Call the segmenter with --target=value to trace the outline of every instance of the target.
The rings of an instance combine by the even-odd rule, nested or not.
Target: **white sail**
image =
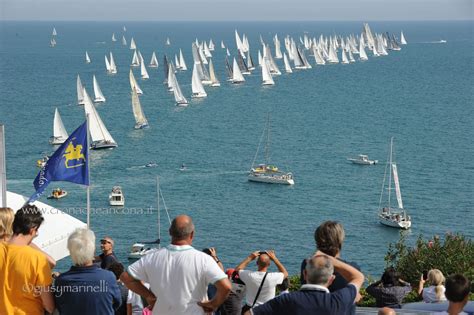
[[[187,66],[185,62],[183,54],[181,49],[180,48],[179,59],[180,68],[182,71],[186,71],[187,70]]]
[[[173,75],[171,77],[173,87],[173,91],[175,99],[176,104],[177,106],[181,106],[183,107],[188,105],[188,101],[187,100],[182,93],[180,86],[178,82],[175,74],[171,70],[173,69],[170,69],[169,73],[173,73]],[[170,64],[170,68],[172,68],[171,66]]]
[[[157,68],[159,64],[155,52],[153,52],[152,55],[150,63],[149,62],[149,67],[156,68]]]
[[[127,46],[127,41],[124,35],[122,37],[122,44],[123,46]]]
[[[400,37],[400,42],[402,45],[406,45],[407,43],[407,42],[404,36],[403,32],[402,30]]]
[[[136,89],[132,89],[131,94],[132,104],[132,108],[136,123],[134,128],[137,129],[141,129],[147,127],[148,127],[148,122],[143,112],[139,99]]]
[[[111,71],[111,69],[109,61],[106,55],[105,56],[105,64],[107,73],[110,73]]]
[[[112,52],[110,52],[110,74],[115,74],[117,73],[117,69],[113,56]]]
[[[112,40],[111,38],[112,42],[116,42],[117,41],[115,35],[115,33],[112,34]]]
[[[399,209],[403,209],[403,204],[402,200],[400,187],[399,182],[397,167],[395,163],[392,163],[393,177],[395,186],[395,190]]]
[[[362,35],[359,44],[359,57],[361,61],[365,61],[368,60],[368,57],[365,51],[363,38]]]
[[[320,51],[314,45],[313,47],[313,52],[315,59],[317,65],[325,65],[326,62],[325,61],[321,55]]]
[[[117,145],[116,143],[105,126],[93,104],[86,90],[84,89],[85,100],[84,107],[85,112],[86,116],[89,115],[89,130],[92,141],[91,145],[93,148],[108,147],[116,147]]]
[[[85,101],[84,98],[83,90],[83,86],[79,74],[77,77],[77,93],[78,105],[83,105]]]
[[[138,67],[140,64],[140,60],[137,53],[137,49],[136,51],[135,49],[133,54],[131,66],[136,67]]]
[[[55,110],[53,128],[53,135],[50,139],[50,143],[55,145],[64,143],[67,139],[68,138],[68,134],[65,128],[58,110],[57,107]]]
[[[134,76],[132,69],[130,69],[129,78],[131,89],[133,90],[135,89],[138,95],[139,94],[143,94],[143,92],[140,88]]]
[[[135,42],[133,38],[133,36],[130,41],[130,48],[131,50],[135,50],[137,47]]]
[[[225,45],[222,39],[221,42],[221,48],[224,49],[227,47]]]
[[[226,48],[226,55],[229,56],[231,55],[228,48]]]
[[[349,64],[349,61],[347,57],[346,53],[344,49],[342,49],[341,52],[341,56],[342,62],[340,63],[345,64]]]
[[[144,80],[149,79],[149,76],[145,66],[144,62],[141,62],[140,67],[141,65],[141,78]]]
[[[99,102],[105,102],[106,100],[101,90],[95,75],[93,75],[93,82],[94,98],[94,102],[98,103]]]
[[[277,59],[281,59],[283,58],[280,46],[280,42],[276,33],[274,37],[275,51],[275,58]]]
[[[57,36],[57,32],[55,28],[56,27],[53,27],[52,36]]]
[[[214,51],[215,50],[215,46],[211,38],[208,45],[208,47],[210,51]]]
[[[85,62],[87,63],[91,63],[91,61],[87,51],[85,53]]]
[[[234,56],[233,63],[233,74],[232,83],[240,83],[245,82],[245,80],[242,74],[235,58]]]
[[[288,59],[286,53],[283,53],[284,64],[286,73],[290,73],[294,72],[292,70]]]
[[[165,43],[167,46],[171,45],[170,39],[168,38],[167,38]]]
[[[197,70],[196,64],[195,63],[193,67],[192,80],[192,96],[198,98],[207,97],[207,94],[202,83]]]
[[[209,70],[211,85],[212,87],[216,87],[220,86],[220,83],[215,74],[213,63],[211,58],[210,60],[209,63]]]
[[[237,49],[241,51],[244,51],[244,49],[242,41],[236,29],[235,32],[235,37]]]
[[[334,45],[330,45],[329,50],[329,57],[328,62],[331,63],[339,63],[339,58],[337,56],[336,51]]]
[[[275,84],[273,79],[270,73],[267,63],[267,62],[264,58],[264,60],[262,63],[262,68],[261,66],[262,72],[262,84],[265,85],[273,85]]]
[[[50,47],[55,47],[57,43],[56,42],[55,38],[53,36],[50,41]]]
[[[355,60],[351,51],[350,49],[348,52],[349,63],[350,62],[352,63],[355,62]]]

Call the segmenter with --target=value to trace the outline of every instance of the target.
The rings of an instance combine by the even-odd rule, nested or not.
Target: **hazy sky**
[[[398,20],[473,20],[473,0],[319,0],[145,0],[0,0],[0,19],[5,20],[93,20],[97,21],[110,20],[124,21],[131,20],[175,21],[180,20],[208,21],[271,20]]]

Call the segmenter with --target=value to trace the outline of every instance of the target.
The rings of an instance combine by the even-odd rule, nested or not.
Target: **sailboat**
[[[220,85],[220,83],[216,77],[212,60],[211,58],[209,61],[209,71],[211,83],[211,87],[219,87]]]
[[[254,159],[248,176],[249,181],[277,184],[294,185],[294,181],[292,173],[280,171],[276,165],[270,164],[270,115],[268,115],[267,122],[264,130],[260,139]],[[265,137],[265,163],[255,166],[255,162],[259,154],[259,149]]]
[[[122,37],[122,44],[123,46],[127,46],[127,41],[124,35]]]
[[[187,100],[182,93],[180,86],[178,82],[173,68],[172,63],[169,63],[169,72],[168,83],[173,89],[175,100],[177,106],[184,107],[188,106],[188,102]]]
[[[68,134],[65,128],[58,110],[57,107],[55,110],[53,126],[53,135],[54,136],[50,137],[49,143],[53,145],[58,145],[63,143],[67,140],[68,136]]]
[[[87,63],[91,63],[91,60],[89,56],[87,50],[85,53],[85,62]]]
[[[113,41],[111,42],[116,42],[117,40],[116,41],[115,33],[113,33],[112,36],[111,40]]]
[[[180,48],[179,57],[179,61],[180,69],[181,71],[185,71],[187,70],[187,66],[185,62],[183,54],[181,49]]]
[[[202,83],[197,70],[196,64],[195,63],[193,67],[192,78],[192,97],[196,98],[200,98],[207,97],[207,94]]]
[[[168,46],[172,44],[171,43],[169,38],[167,38],[165,44],[166,45]]]
[[[234,56],[233,63],[232,74],[233,76],[231,82],[235,84],[246,82],[242,74],[235,58]]]
[[[130,41],[130,49],[132,50],[136,50],[137,48],[136,44],[133,37],[132,37]]]
[[[154,68],[158,68],[159,63],[158,62],[155,52],[153,52],[152,55],[151,60],[149,64],[149,67]]]
[[[262,85],[273,85],[275,84],[271,74],[268,68],[267,60],[264,59],[262,63],[262,68],[261,66],[262,74]]]
[[[55,28],[56,27],[53,27],[52,34],[52,36],[57,36],[57,32]]]
[[[56,42],[55,37],[53,36],[50,41],[50,47],[55,47],[57,43]]]
[[[76,86],[77,88],[77,93],[78,105],[84,105],[85,100],[83,92],[84,90],[79,74],[78,73]]]
[[[135,119],[136,123],[134,127],[136,129],[141,129],[149,127],[148,122],[143,112],[139,99],[136,89],[137,88],[133,88],[131,93],[132,105],[133,112]]]
[[[133,53],[131,66],[133,67],[137,67],[140,66],[140,58],[138,57],[137,50],[134,50],[134,53]]]
[[[136,89],[137,94],[142,95],[143,93],[143,91],[142,91],[137,83],[133,73],[132,69],[130,69],[129,78],[130,83],[131,87],[132,90]]]
[[[104,102],[106,101],[106,99],[101,90],[95,75],[93,75],[93,83],[94,97],[94,101],[95,103]]]
[[[386,165],[378,209],[379,213],[378,217],[381,224],[392,227],[403,229],[407,229],[411,227],[411,220],[404,209],[402,199],[399,182],[397,166],[393,159],[393,136],[390,143],[390,152],[389,161]],[[392,176],[393,178],[394,187],[397,200],[397,208],[391,206],[392,180]],[[385,182],[387,173],[388,170],[388,180],[387,187]],[[384,193],[387,188],[388,193]],[[385,205],[381,206],[383,202]]]
[[[107,56],[105,56],[105,61],[107,72],[107,74],[116,74],[117,72],[117,70],[112,53],[111,51],[110,54],[110,62],[107,58]]]
[[[407,42],[404,36],[403,31],[401,31],[400,39],[400,43],[403,45],[406,45],[407,43]]]
[[[90,98],[87,92],[84,87],[84,93],[85,99],[84,108],[86,116],[89,115],[89,130],[92,142],[91,144],[91,149],[99,149],[112,148],[117,147],[117,144],[109,132],[101,119]]]
[[[171,221],[169,213],[164,200],[163,195],[160,189],[159,180],[158,175],[156,179],[157,185],[157,199],[158,231],[158,236],[157,240],[153,241],[144,241],[138,242],[133,244],[130,252],[128,256],[128,260],[135,260],[139,259],[144,256],[157,250],[160,249],[161,239],[161,226],[160,203],[160,197],[161,197],[170,226],[171,226]]]
[[[149,78],[149,76],[145,66],[145,64],[142,59],[140,64],[141,70],[140,68],[141,72],[141,76],[142,80],[150,79]]]

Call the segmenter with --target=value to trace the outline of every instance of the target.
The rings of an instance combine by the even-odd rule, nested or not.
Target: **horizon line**
[[[339,20],[335,19],[333,20],[329,19],[317,20],[117,20],[72,20],[62,19],[56,20],[46,20],[12,19],[0,19],[0,22],[165,22],[163,23],[172,22],[197,23],[208,22],[223,22],[227,23],[244,22],[259,22],[263,23],[272,22],[436,22],[434,21],[443,22],[474,22],[474,18],[472,19],[465,19],[459,18],[461,19],[408,19],[404,20],[392,19],[385,20],[367,19],[349,19]]]

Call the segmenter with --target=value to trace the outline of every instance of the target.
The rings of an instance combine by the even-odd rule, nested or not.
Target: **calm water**
[[[67,130],[71,133],[84,119],[83,108],[76,105],[76,75],[80,75],[89,92],[92,88],[92,73],[96,75],[108,102],[97,107],[102,119],[119,145],[116,149],[92,153],[92,208],[108,208],[108,195],[113,185],[122,185],[128,208],[156,208],[153,214],[94,214],[91,225],[97,236],[110,235],[117,241],[116,254],[125,263],[129,247],[134,241],[156,239],[157,227],[155,178],[159,175],[163,194],[171,216],[186,213],[192,216],[197,227],[195,248],[216,247],[226,267],[233,267],[252,251],[273,248],[292,274],[298,273],[300,260],[314,252],[313,231],[321,222],[330,219],[342,222],[347,234],[342,256],[360,264],[364,272],[377,276],[382,271],[387,244],[398,239],[398,231],[379,225],[376,214],[390,137],[395,137],[395,153],[405,207],[413,219],[413,228],[407,232],[412,243],[420,233],[428,237],[450,231],[473,236],[473,87],[473,22],[372,22],[372,31],[404,32],[409,44],[388,56],[348,65],[332,65],[275,77],[275,87],[261,87],[259,70],[254,72],[243,85],[233,86],[225,81],[224,50],[220,49],[220,40],[235,52],[234,28],[248,36],[253,57],[256,62],[260,34],[268,43],[276,32],[282,40],[287,33],[297,39],[306,32],[311,36],[360,33],[363,23],[317,22],[270,23],[32,23],[2,22],[0,50],[0,122],[6,125],[8,189],[29,196],[33,191],[32,182],[38,171],[34,161],[53,149],[48,144],[55,106],[59,108]],[[173,97],[163,86],[162,58],[165,52],[171,59],[182,47],[188,67],[192,68],[191,42],[196,38],[216,43],[213,60],[222,87],[206,89],[209,96],[201,100],[191,100],[191,105],[183,110],[175,108]],[[144,94],[140,99],[151,129],[134,131],[128,74],[132,51],[120,44],[123,24],[127,26],[126,39],[133,37],[148,64],[153,50],[157,52],[160,63],[159,69],[148,69],[151,79],[139,82]],[[269,110],[272,118],[272,160],[282,168],[289,169],[294,173],[296,185],[289,187],[250,183],[246,179]],[[60,208],[85,207],[86,195],[82,187],[66,183],[57,183],[69,192],[69,197],[51,204]],[[345,158],[365,153],[383,163],[372,167],[360,167],[347,162]],[[103,56],[113,51],[118,70],[117,76],[106,76]],[[191,99],[191,71],[177,73],[184,94]],[[57,48],[49,48],[49,38],[53,25],[58,31]],[[167,222],[162,219],[163,243],[168,243]],[[59,263],[59,269],[65,269],[71,262],[67,258]],[[150,161],[158,163],[156,168],[139,167]],[[86,49],[92,60],[91,64],[83,63]],[[113,31],[119,42],[110,42]],[[183,162],[189,171],[178,170]],[[441,39],[447,40],[447,44],[434,44]],[[163,45],[168,36],[172,46]],[[85,215],[77,214],[78,219],[85,220]],[[307,57],[314,67],[314,58]]]

